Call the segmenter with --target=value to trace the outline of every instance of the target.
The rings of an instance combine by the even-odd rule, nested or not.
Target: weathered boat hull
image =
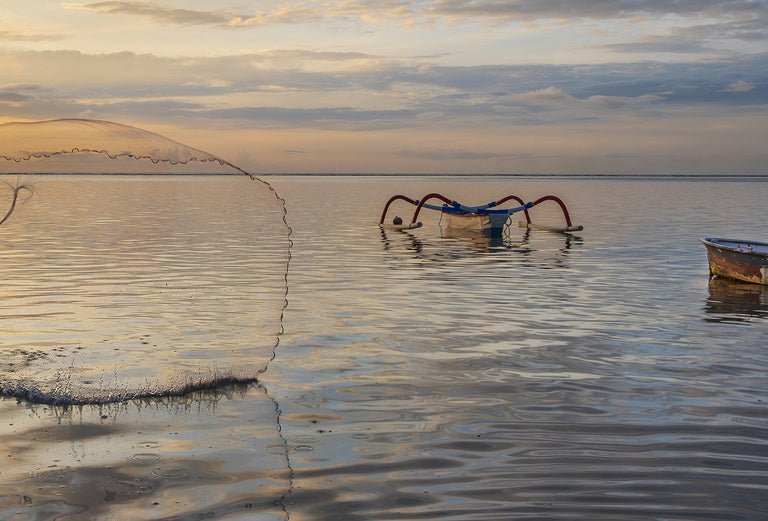
[[[715,238],[702,238],[701,240],[707,249],[709,264],[710,274],[757,284],[768,285],[768,243],[742,240]]]
[[[457,232],[469,232],[485,234],[501,234],[508,218],[508,214],[492,213],[470,214],[459,214],[443,212],[441,216],[446,232],[450,233]]]

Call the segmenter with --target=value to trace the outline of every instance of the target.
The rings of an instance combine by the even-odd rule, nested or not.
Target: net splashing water
[[[48,122],[0,124],[0,173],[19,176],[15,183],[5,179],[6,189],[0,195],[8,219],[0,227],[3,284],[0,314],[4,333],[0,341],[0,393],[22,400],[55,404],[108,403],[138,398],[171,396],[236,383],[254,382],[275,354],[286,300],[290,237],[283,202],[269,185],[218,157],[136,128],[104,121],[57,120]],[[199,175],[201,166],[208,175]]]

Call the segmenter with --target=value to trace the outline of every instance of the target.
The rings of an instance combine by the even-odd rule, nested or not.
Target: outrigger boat
[[[544,196],[532,202],[525,202],[519,197],[515,195],[509,195],[501,199],[479,206],[467,206],[446,197],[438,193],[431,193],[418,200],[402,195],[396,195],[391,197],[386,204],[382,213],[379,226],[385,229],[404,230],[419,228],[423,225],[418,219],[420,212],[422,208],[439,211],[448,229],[460,231],[468,231],[498,235],[502,232],[512,214],[524,211],[525,221],[518,221],[519,227],[567,233],[583,230],[582,226],[572,224],[568,210],[562,200],[555,196],[551,195]],[[540,225],[532,223],[529,210],[546,201],[552,201],[558,204],[564,214],[565,226],[558,226]],[[416,206],[412,219],[409,223],[405,223],[401,218],[396,216],[390,223],[385,222],[389,208],[396,200],[402,200]],[[507,208],[499,208],[509,201],[514,201],[518,206]],[[443,205],[427,204],[432,199],[442,200]]]
[[[732,239],[716,238],[702,238],[701,240],[707,249],[710,274],[757,284],[768,285],[768,243],[762,242]]]

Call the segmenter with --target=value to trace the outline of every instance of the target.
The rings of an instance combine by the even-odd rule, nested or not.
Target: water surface
[[[272,181],[287,202],[294,231],[289,300],[280,354],[264,375],[283,412],[281,419],[295,473],[294,488],[287,503],[294,519],[384,519],[761,519],[768,508],[768,423],[766,409],[768,289],[709,279],[701,235],[763,239],[768,182],[668,180],[327,179],[287,178]],[[423,214],[424,227],[410,232],[380,231],[375,225],[384,202],[396,192],[418,198],[434,190],[473,205],[514,193],[529,201],[550,192],[563,197],[582,232],[570,236],[512,228],[500,241],[444,236],[437,215]],[[410,218],[407,205],[398,214]]]
[[[0,468],[0,519],[323,519],[560,520],[761,520],[768,509],[768,419],[766,412],[768,289],[709,278],[701,235],[768,240],[764,228],[768,181],[670,180],[322,177],[269,177],[286,204],[293,242],[284,330],[275,356],[256,384],[163,400],[65,408],[1,401],[0,450],[9,463]],[[423,228],[409,232],[381,231],[376,225],[385,201],[396,192],[418,198],[434,190],[473,205],[514,193],[527,200],[551,193],[562,197],[582,231],[569,236],[513,227],[501,239],[444,236],[437,214],[422,214]],[[197,336],[221,365],[241,364],[249,349],[238,349],[231,356],[217,345],[214,331]],[[154,346],[137,342],[138,354],[163,359]],[[236,222],[240,209],[233,205],[220,220]],[[558,218],[543,207],[533,220]],[[396,212],[406,219],[414,208],[403,205]]]
[[[162,395],[192,386],[206,385],[221,378],[254,379],[271,358],[280,328],[288,255],[288,231],[282,220],[282,205],[260,185],[243,176],[32,176],[24,181],[36,191],[0,229],[3,282],[0,305],[3,335],[0,341],[0,387],[9,394],[26,394],[41,402],[84,403],[148,394]]]

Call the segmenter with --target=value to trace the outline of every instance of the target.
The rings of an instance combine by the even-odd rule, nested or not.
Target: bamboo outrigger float
[[[583,230],[581,225],[573,225],[568,211],[562,200],[552,195],[546,195],[532,202],[525,202],[519,197],[515,195],[509,195],[501,199],[479,206],[467,206],[446,197],[438,193],[429,193],[419,200],[402,195],[396,195],[391,197],[386,204],[382,213],[379,226],[385,229],[400,230],[407,230],[421,227],[422,223],[418,219],[419,215],[422,208],[439,211],[446,224],[446,228],[464,231],[471,231],[496,235],[501,234],[511,215],[523,211],[526,220],[517,222],[520,227],[566,233]],[[561,208],[565,221],[565,226],[556,226],[540,225],[532,223],[529,210],[545,201],[553,201]],[[395,217],[391,223],[386,223],[387,213],[392,203],[398,200],[402,200],[417,207],[410,222],[406,223],[399,217]],[[519,205],[508,208],[499,208],[509,201],[513,201]],[[427,204],[432,199],[443,201],[443,205]]]

